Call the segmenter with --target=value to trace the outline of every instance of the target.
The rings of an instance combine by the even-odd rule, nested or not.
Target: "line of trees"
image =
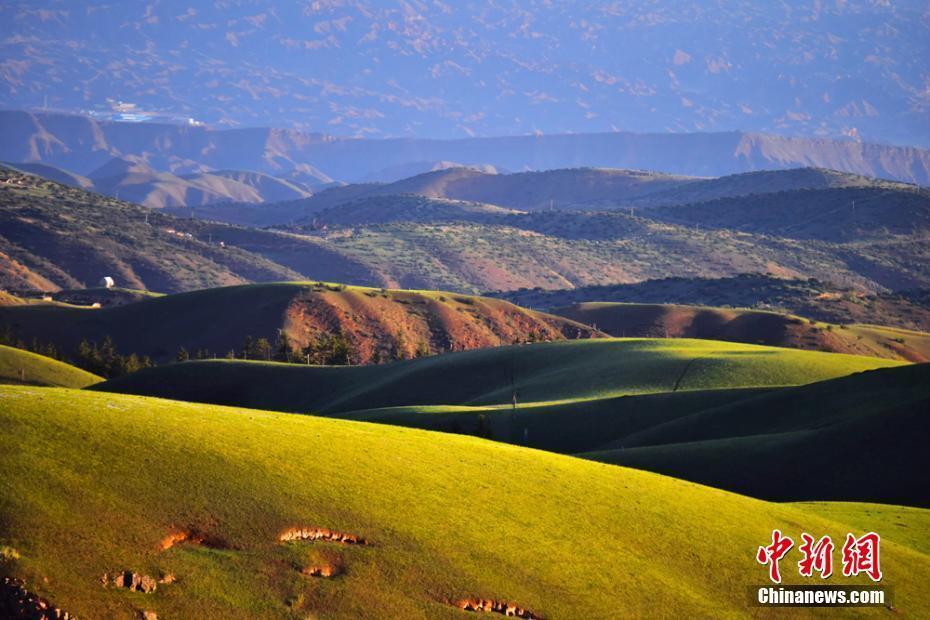
[[[147,356],[140,356],[134,353],[126,354],[120,353],[112,338],[107,334],[99,344],[95,341],[82,340],[76,349],[70,352],[61,351],[53,342],[44,343],[35,338],[28,342],[17,336],[9,325],[5,325],[0,331],[0,344],[33,352],[54,359],[65,362],[106,378],[116,377],[153,366],[151,359]]]
[[[246,336],[241,347],[227,352],[223,358],[228,359],[239,359],[322,365],[348,365],[360,363],[357,350],[350,340],[339,330],[335,333],[323,332],[318,334],[315,340],[305,347],[295,348],[285,333],[281,332],[273,343],[266,338],[255,338],[250,335]],[[221,356],[205,349],[199,349],[192,355],[183,345],[178,351],[175,358],[178,362],[193,359],[215,359]]]

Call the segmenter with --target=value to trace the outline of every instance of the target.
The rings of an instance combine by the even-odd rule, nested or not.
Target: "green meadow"
[[[901,362],[872,358],[713,341],[682,339],[593,339],[504,347],[454,353],[389,364],[358,367],[323,367],[257,362],[216,360],[167,365],[111,380],[95,389],[160,396],[175,399],[285,411],[324,414],[385,407],[424,405],[511,405],[515,390],[518,403],[572,403],[627,395],[743,387],[773,387],[808,383],[872,369],[898,366]]]
[[[102,378],[73,366],[48,357],[8,346],[0,345],[0,383],[5,383],[80,388],[102,381]]]
[[[142,610],[157,611],[159,618],[472,618],[447,603],[471,596],[509,600],[544,618],[671,617],[744,617],[750,615],[747,586],[765,584],[766,569],[755,562],[754,553],[776,527],[797,539],[802,530],[840,538],[880,526],[885,584],[894,587],[896,610],[917,618],[930,613],[927,512],[884,506],[878,518],[872,505],[773,504],[658,475],[475,438],[381,425],[96,392],[5,385],[0,392],[0,472],[5,485],[0,510],[0,545],[8,549],[3,569],[24,578],[34,591],[82,618],[133,618]],[[327,528],[364,537],[368,545],[344,545],[332,542],[278,542],[281,533],[292,527]],[[101,575],[120,570],[176,579],[147,594],[101,585]],[[166,535],[188,532],[202,543],[162,547]],[[305,575],[304,569],[322,565],[337,567],[340,573],[328,578]],[[803,582],[787,560],[782,564],[786,583]],[[887,616],[885,609],[860,609],[858,616]],[[811,612],[785,610],[784,616],[809,616]],[[836,582],[867,583],[862,577]]]

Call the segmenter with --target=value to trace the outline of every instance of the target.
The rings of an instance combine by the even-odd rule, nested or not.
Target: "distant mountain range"
[[[543,133],[638,131],[653,133],[743,131],[798,136],[820,136],[930,147],[926,59],[930,57],[930,10],[922,0],[873,0],[752,2],[748,0],[657,0],[650,2],[551,2],[546,0],[450,2],[343,0],[285,3],[266,0],[215,3],[166,0],[155,2],[100,2],[96,0],[10,0],[0,5],[3,52],[0,64],[0,107],[95,111],[102,116],[132,119],[165,118],[239,127],[274,124],[345,136],[458,138]],[[412,158],[479,163],[487,160],[443,156]],[[584,163],[539,161],[535,167],[562,167]],[[640,166],[678,172],[668,164]],[[606,161],[589,163],[627,167],[632,165]]]
[[[258,203],[291,200],[312,196],[313,188],[300,183],[256,172],[222,170],[179,175],[168,172],[158,172],[141,162],[135,162],[131,159],[115,158],[86,177],[57,167],[38,163],[6,163],[7,167],[33,174],[68,185],[155,208],[197,206],[220,202]]]
[[[76,175],[104,177],[108,169],[118,174],[133,172],[173,174],[181,180],[159,177],[142,178],[144,189],[133,190],[132,199],[144,201],[154,192],[153,207],[186,200],[193,204],[231,200],[248,195],[242,190],[221,190],[204,199],[203,188],[192,190],[186,175],[211,174],[221,171],[248,171],[271,175],[312,192],[335,182],[396,181],[400,175],[467,166],[479,172],[527,171],[583,167],[600,167],[661,171],[670,175],[712,177],[762,170],[814,167],[926,185],[930,184],[930,150],[816,138],[794,138],[736,132],[643,134],[622,132],[441,140],[417,139],[344,139],[319,133],[267,128],[218,130],[200,126],[100,121],[87,117],[40,112],[0,111],[0,162],[54,165]],[[246,172],[234,172],[235,180],[240,183]]]
[[[364,184],[330,189],[301,200],[266,204],[149,209],[14,171],[0,171],[0,287],[48,290],[82,288],[110,274],[120,285],[169,293],[226,284],[298,278],[393,288],[438,289],[466,293],[527,288],[563,289],[629,283],[672,276],[717,278],[753,272],[789,278],[816,278],[863,292],[882,292],[930,287],[930,189],[821,170],[785,170],[705,180],[613,170],[572,170],[494,176],[452,169],[425,174],[387,186]],[[548,208],[545,191],[558,198],[572,194],[594,201],[567,208]],[[445,196],[480,189],[486,199],[529,207],[521,209]],[[272,216],[281,218],[275,230],[245,227],[240,224],[267,225]],[[703,202],[675,203],[698,196],[717,197]],[[387,187],[406,193],[381,194],[370,190]],[[661,193],[663,207],[645,199]],[[523,193],[533,185],[541,194]]]

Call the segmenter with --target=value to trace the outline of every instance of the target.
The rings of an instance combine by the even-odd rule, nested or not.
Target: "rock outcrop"
[[[155,592],[157,588],[158,580],[148,575],[144,575],[130,571],[121,571],[113,574],[105,574],[101,577],[101,581],[105,587],[110,587],[123,588],[144,593],[150,593]]]
[[[511,602],[499,600],[480,598],[469,598],[457,600],[453,605],[464,611],[495,613],[508,617],[523,618],[529,620],[543,620],[541,616],[537,615],[523,607]]]
[[[303,528],[290,528],[286,530],[279,535],[279,542],[304,541],[314,541],[333,542],[342,544],[363,545],[371,544],[364,538],[354,534],[335,531],[326,528],[308,527]]]

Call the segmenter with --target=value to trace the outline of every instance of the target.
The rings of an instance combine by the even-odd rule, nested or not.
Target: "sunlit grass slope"
[[[80,388],[102,381],[102,378],[78,368],[51,358],[8,346],[0,345],[0,383],[26,384],[35,385]]]
[[[888,518],[875,522],[852,507],[820,517],[824,509],[771,504],[648,473],[472,438],[378,425],[73,390],[9,386],[0,389],[0,545],[14,549],[19,558],[2,564],[4,572],[24,579],[39,594],[83,618],[132,618],[145,608],[165,618],[474,618],[444,602],[470,596],[512,600],[546,618],[669,617],[743,617],[759,611],[748,606],[747,585],[765,583],[765,568],[755,563],[755,551],[777,527],[797,538],[802,530],[840,538],[864,525],[882,533],[882,567],[899,611],[916,618],[930,614],[930,556],[918,551],[927,545],[927,529],[905,535],[891,521],[920,526],[926,520],[923,512],[889,510]],[[328,528],[363,536],[370,545],[341,545],[329,542],[279,543],[280,532],[295,526]],[[126,569],[157,577],[169,573],[177,578],[149,595],[101,585],[100,575]],[[179,544],[163,551],[160,543],[170,532],[197,531],[210,545]],[[323,562],[343,567],[344,573],[333,578],[307,577],[300,570]],[[786,565],[786,582],[797,583],[801,578]]]
[[[479,405],[511,403],[514,388],[520,403],[584,400],[634,394],[741,387],[758,387],[802,384],[900,363],[888,360],[711,341],[680,339],[598,339],[483,349],[370,367],[322,367],[225,361],[191,362],[148,370],[107,382],[100,389],[188,400],[285,411],[327,413],[396,406],[427,405]]]

